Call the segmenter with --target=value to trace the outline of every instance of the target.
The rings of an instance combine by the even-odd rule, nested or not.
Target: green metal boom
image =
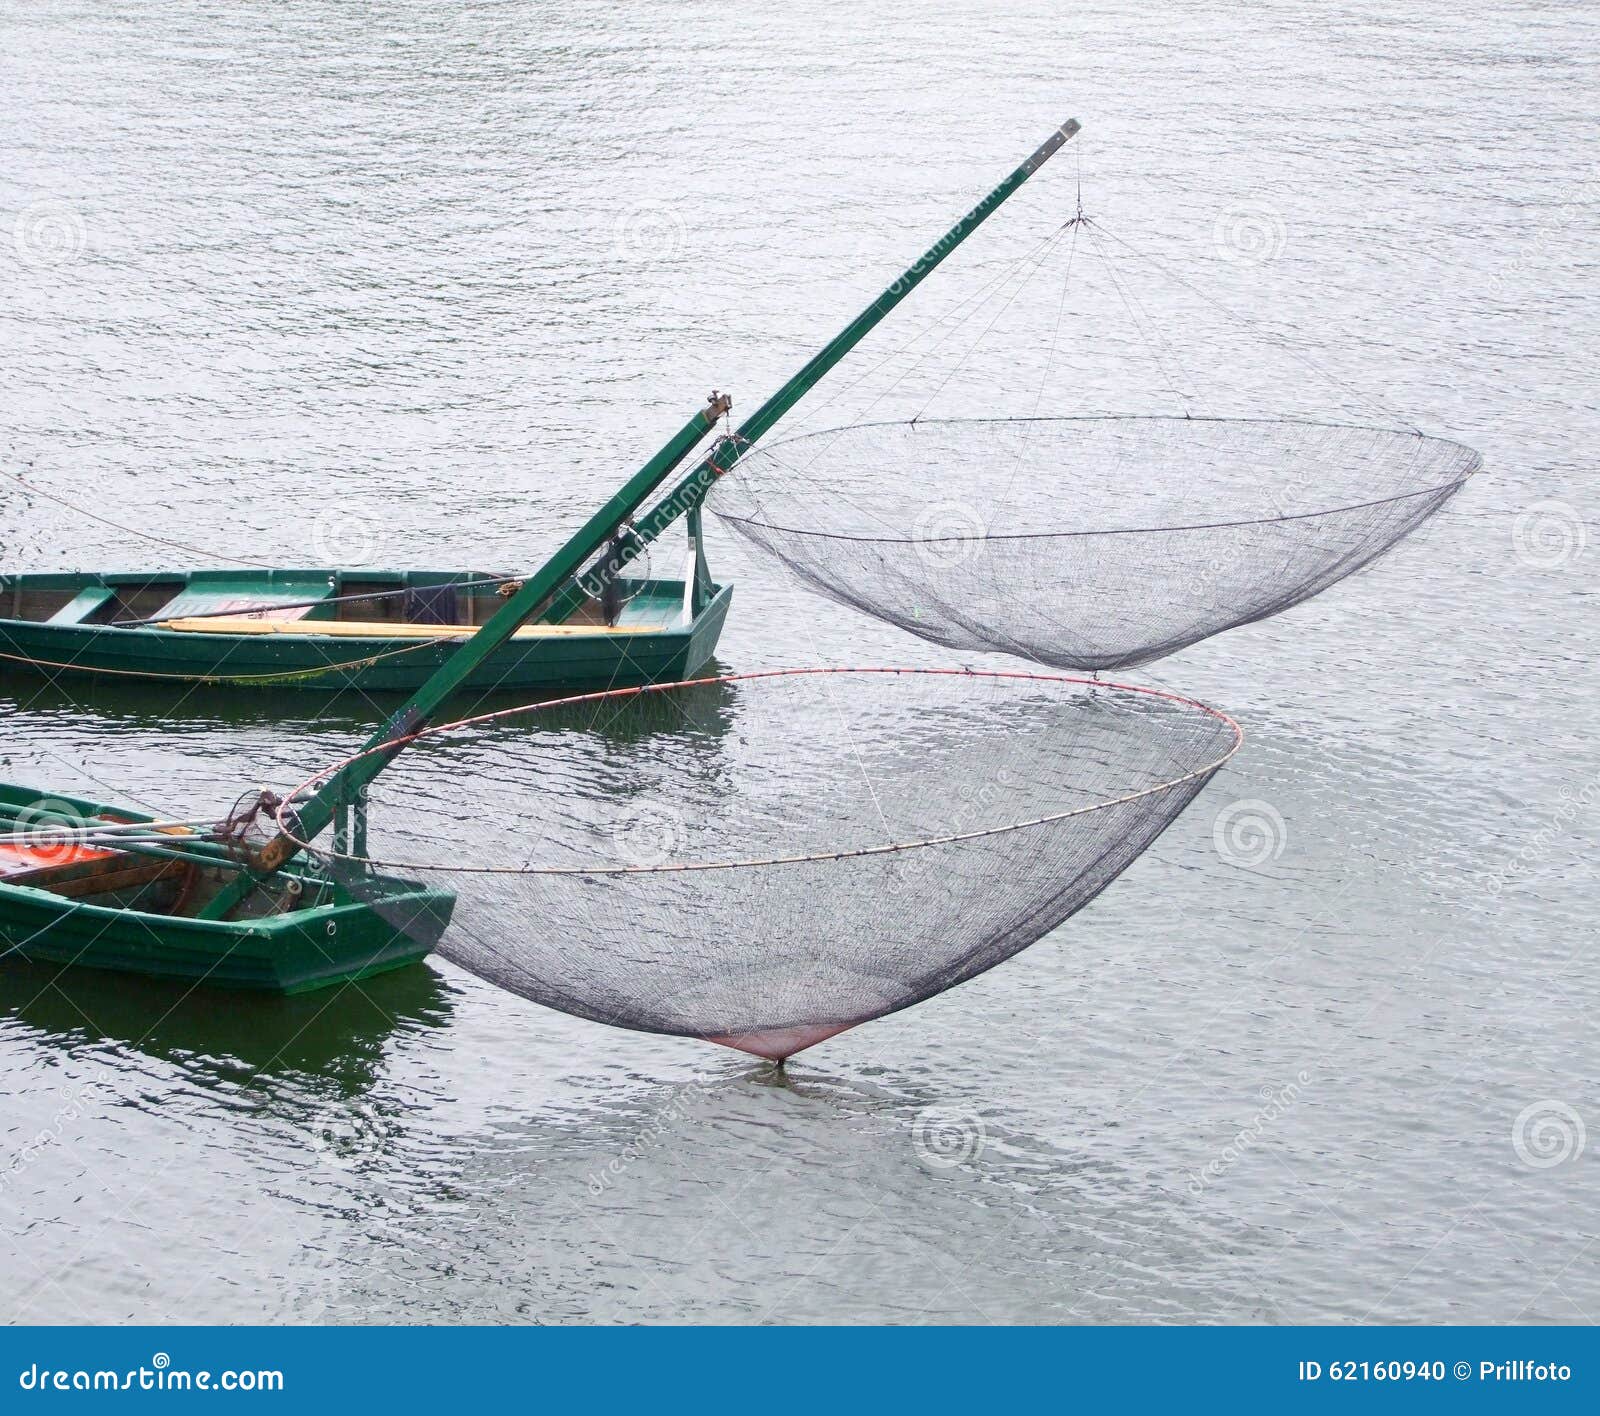
[[[662,534],[674,521],[702,503],[712,487],[732,466],[994,211],[1081,129],[1076,119],[1069,119],[940,239],[739,427],[733,438],[725,439],[633,527],[641,547]]]
[[[569,583],[616,529],[691,452],[727,408],[728,400],[714,398],[604,506],[466,642],[367,744],[361,753],[297,807],[300,839],[311,840],[333,821],[341,805],[355,800],[404,745],[402,740],[419,731],[480,664],[510,639],[517,628],[556,594],[571,596],[579,592]],[[698,510],[711,486],[987,218],[1080,129],[1076,120],[1068,120],[923,254],[862,312],[741,425],[734,437],[723,440],[634,527],[642,543],[649,543],[681,516]],[[225,918],[260,881],[279,870],[300,849],[294,839],[280,833],[264,846],[250,866],[208,903],[202,918]]]
[[[700,411],[603,506],[463,644],[367,743],[358,757],[328,779],[315,794],[297,806],[302,839],[311,840],[332,822],[340,806],[354,801],[400,749],[389,752],[373,751],[417,732],[486,659],[510,639],[520,625],[581,568],[628,515],[688,456],[732,404],[726,397],[714,395],[708,406]],[[227,885],[201,912],[201,918],[224,919],[259,882],[279,870],[299,850],[295,840],[280,832],[262,848],[249,869]]]

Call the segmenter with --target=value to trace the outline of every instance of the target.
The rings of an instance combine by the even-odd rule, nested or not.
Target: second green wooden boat
[[[0,577],[0,682],[15,674],[197,683],[323,691],[414,692],[504,603],[503,579],[479,572],[284,569],[108,574],[28,574]],[[463,686],[467,691],[563,692],[692,678],[713,657],[733,592],[691,572],[689,579],[627,581],[610,625],[598,600],[585,596],[558,597],[546,615],[533,618],[483,663]]]
[[[453,894],[395,877],[368,874],[343,884],[309,870],[284,871],[270,889],[259,889],[225,920],[203,918],[207,905],[240,868],[219,850],[196,856],[199,833],[166,826],[119,847],[115,834],[89,840],[92,831],[126,832],[152,820],[146,813],[72,797],[48,796],[27,787],[0,783],[0,958],[128,971],[213,986],[271,993],[296,993],[371,976],[418,961],[429,954],[452,917]]]

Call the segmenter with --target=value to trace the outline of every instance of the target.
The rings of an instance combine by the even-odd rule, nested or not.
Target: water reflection
[[[87,722],[101,729],[164,732],[180,722],[187,730],[282,727],[304,740],[345,735],[354,730],[369,731],[403,704],[410,695],[346,692],[333,695],[279,690],[242,690],[230,686],[34,679],[31,675],[0,672],[0,718],[46,723],[56,720],[78,730]],[[508,726],[523,725],[532,730],[553,732],[579,726],[631,740],[658,731],[675,731],[683,725],[691,699],[682,693],[675,707],[651,695],[606,705],[603,711],[589,705],[508,720]],[[500,711],[571,696],[563,691],[540,694],[495,692],[457,696],[439,716],[439,721]],[[731,700],[731,690],[722,684],[693,690],[694,713],[709,723]],[[709,679],[729,671],[714,658],[702,672]]]
[[[196,729],[252,728],[279,724],[305,737],[328,736],[371,724],[394,706],[351,693],[322,699],[319,695],[275,691],[248,691],[217,685],[192,685],[133,682],[112,684],[93,681],[44,681],[10,673],[0,678],[0,716],[27,715],[32,720],[56,719],[77,727],[87,721],[103,729],[131,731],[168,731],[176,721]]]
[[[1175,1274],[1189,1274],[1189,1311],[1250,1310],[1244,1260],[1269,1238],[1252,1227],[1201,1215],[1187,1198],[1091,1148],[1056,1147],[906,1086],[806,1071],[786,1078],[731,1062],[674,1085],[660,1084],[582,1109],[507,1122],[455,1152],[460,1171],[412,1204],[405,1254],[363,1264],[359,1250],[384,1244],[385,1229],[352,1235],[346,1270],[361,1276],[345,1301],[387,1312],[403,1294],[412,1316],[500,1321],[757,1321],[819,1317],[834,1321],[1071,1320],[1089,1313],[1150,1317],[1177,1304]],[[448,1235],[462,1209],[476,1216],[471,1256]]]
[[[426,963],[329,989],[286,997],[228,991],[123,974],[9,961],[0,966],[0,1036],[73,1051],[85,1048],[132,1052],[179,1067],[188,1078],[210,1088],[232,1089],[266,1077],[301,1075],[318,1079],[317,1090],[323,1097],[354,1098],[370,1090],[396,1037],[447,1027],[453,1010],[452,990]]]

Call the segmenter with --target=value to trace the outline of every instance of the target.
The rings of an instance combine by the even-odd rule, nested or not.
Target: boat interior
[[[0,885],[32,887],[77,903],[175,917],[193,916],[233,874],[229,868],[158,856],[131,849],[113,849],[52,836],[40,828],[40,818],[0,800],[0,834],[25,820],[30,829],[11,839],[0,839]],[[348,902],[335,884],[285,872],[282,878],[252,895],[236,917],[262,918],[325,904]],[[83,818],[63,818],[63,824],[75,827],[102,821],[109,825],[126,824],[130,818],[104,812]],[[169,829],[155,834],[180,835],[182,830]]]
[[[332,637],[449,638],[485,623],[504,602],[503,585],[516,583],[490,572],[275,570],[214,570],[167,574],[37,574],[0,577],[0,619],[56,626],[140,627],[198,633],[327,635]],[[652,632],[689,628],[696,609],[692,571],[683,580],[623,579],[614,623],[608,625],[602,605],[587,597],[559,595],[516,634],[518,638]]]

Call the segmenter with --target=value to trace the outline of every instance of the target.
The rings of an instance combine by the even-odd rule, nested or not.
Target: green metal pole
[[[724,440],[652,509],[634,523],[635,545],[629,561],[668,529],[678,519],[701,505],[714,485],[734,464],[989,216],[1081,129],[1076,119],[1068,120],[923,254],[847,326],[740,426],[733,438]],[[552,604],[546,617],[559,622],[588,594],[598,594],[597,584],[568,586]]]
[[[488,656],[506,642],[518,626],[581,569],[623,518],[631,514],[713,425],[725,408],[714,401],[674,438],[463,646],[430,679],[411,700],[366,746],[361,757],[334,775],[297,810],[303,839],[312,839],[332,821],[338,800],[373,781],[397,752],[371,751],[416,732]],[[679,518],[700,505],[716,479],[722,475],[990,215],[1080,130],[1077,120],[1069,119],[924,253],[874,301],[741,425],[734,438],[726,439],[636,525],[641,543],[648,543]],[[242,874],[207,905],[201,918],[223,918],[263,879],[280,869],[298,850],[294,841],[280,833],[262,849],[250,871]]]
[[[634,529],[642,545],[650,543],[680,517],[702,502],[717,479],[726,473],[755,442],[768,431],[989,216],[1081,129],[1076,119],[1068,119],[1020,165],[923,254],[874,301],[741,425],[734,438],[723,441],[646,515],[636,521]]]
[[[400,711],[365,744],[362,755],[328,779],[311,798],[296,804],[302,839],[311,840],[333,821],[343,803],[354,801],[400,749],[372,751],[417,732],[487,658],[509,640],[519,626],[557,590],[575,575],[618,526],[694,449],[731,405],[731,399],[716,394],[622,489],[603,506],[465,643],[437,670]],[[281,868],[299,849],[294,840],[280,832],[261,849],[251,866],[210,901],[198,916],[204,919],[224,919],[255,886]]]

